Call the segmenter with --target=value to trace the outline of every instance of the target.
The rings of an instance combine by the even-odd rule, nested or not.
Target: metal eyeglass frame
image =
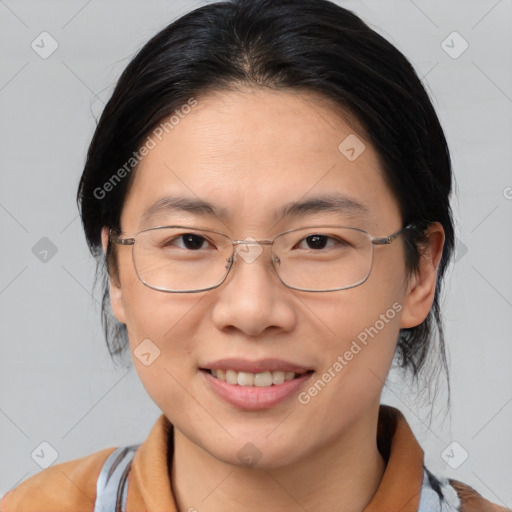
[[[329,227],[334,227],[327,225],[306,226],[299,228],[295,228],[282,232],[275,236],[273,240],[233,240],[226,234],[216,230],[203,228],[197,228],[189,226],[173,225],[163,225],[143,229],[132,237],[126,238],[121,238],[113,233],[120,231],[110,228],[109,232],[109,241],[119,245],[132,246],[132,258],[137,275],[140,281],[146,286],[157,291],[172,293],[194,293],[206,291],[216,288],[224,282],[229,274],[234,262],[234,256],[236,252],[236,246],[244,244],[249,245],[270,245],[272,252],[272,247],[275,240],[282,235],[295,231],[306,229]],[[164,228],[180,228],[198,231],[212,232],[223,236],[231,242],[233,249],[231,256],[227,260],[229,266],[223,279],[218,283],[210,287],[193,290],[170,290],[153,286],[144,281],[140,276],[134,259],[133,248],[138,234],[149,231]],[[347,226],[333,226],[339,228],[347,228],[364,233],[368,238],[372,245],[372,261],[367,276],[362,280],[352,285],[334,289],[324,290],[313,290],[290,286],[282,280],[273,258],[272,261],[277,274],[282,283],[289,288],[301,291],[314,292],[327,292],[344,290],[356,287],[364,283],[370,276],[373,266],[374,255],[373,248],[374,245],[389,245],[402,233],[408,229],[418,229],[414,223],[410,223],[399,230],[385,237],[374,237],[365,230],[358,228]]]

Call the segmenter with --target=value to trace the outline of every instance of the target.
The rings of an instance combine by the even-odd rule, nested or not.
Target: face
[[[403,239],[400,235],[391,245],[375,246],[373,268],[365,283],[346,290],[314,293],[287,288],[274,270],[268,245],[252,263],[238,257],[222,286],[198,293],[164,293],[145,286],[136,275],[130,246],[116,246],[120,281],[111,281],[112,308],[119,321],[126,324],[135,367],[149,395],[179,431],[201,451],[227,463],[240,464],[243,450],[254,450],[260,455],[259,465],[269,467],[291,463],[327,447],[358,427],[378,406],[380,394],[392,360],[400,327],[416,325],[425,318],[432,300],[431,282],[421,293],[419,282],[406,279]],[[138,168],[123,207],[121,219],[122,237],[130,237],[146,227],[174,224],[218,230],[237,240],[269,240],[289,229],[326,224],[346,225],[366,230],[373,236],[387,236],[403,227],[397,202],[386,184],[373,146],[335,113],[334,107],[313,94],[249,89],[242,92],[217,92],[198,99],[197,105],[146,155]],[[366,210],[312,210],[276,219],[276,213],[289,203],[336,194],[346,196],[362,204]],[[229,385],[209,373],[212,368],[257,373],[270,373],[280,383],[282,371],[294,372],[294,379],[268,387]],[[158,210],[148,217],[143,214],[158,201],[168,196],[207,201],[217,208],[216,213],[186,211]],[[348,135],[355,134],[366,147],[354,161],[337,147]],[[152,354],[147,365],[136,356],[142,346]]]

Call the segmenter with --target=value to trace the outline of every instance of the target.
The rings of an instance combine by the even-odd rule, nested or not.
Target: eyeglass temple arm
[[[132,245],[134,244],[135,240],[134,238],[128,238],[124,239],[114,235],[114,232],[111,228],[109,231],[109,238],[112,243],[115,243],[121,245]]]
[[[376,238],[375,238],[371,240],[372,244],[377,245],[385,245],[389,244],[395,239],[403,232],[408,229],[416,229],[416,225],[411,223],[398,231],[386,237]]]

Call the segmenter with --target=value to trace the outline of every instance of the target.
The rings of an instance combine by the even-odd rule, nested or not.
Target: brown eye
[[[203,244],[206,240],[204,237],[197,235],[188,233],[178,237],[183,240],[183,245],[184,243],[185,248],[192,250],[196,250],[201,248]]]

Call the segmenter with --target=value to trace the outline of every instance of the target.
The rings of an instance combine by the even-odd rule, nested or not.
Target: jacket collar
[[[378,447],[386,463],[386,468],[380,484],[374,496],[363,512],[380,512],[384,511],[417,512],[419,505],[424,471],[423,466],[424,453],[414,436],[402,413],[398,409],[384,405],[380,405],[377,438]],[[128,490],[128,510],[151,510],[157,512],[177,512],[177,506],[172,492],[168,462],[168,455],[172,449],[172,425],[163,413],[155,423],[146,440],[141,444],[134,457],[130,472]]]

